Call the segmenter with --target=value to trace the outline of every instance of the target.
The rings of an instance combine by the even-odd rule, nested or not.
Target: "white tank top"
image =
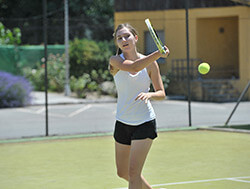
[[[153,108],[149,100],[146,105],[145,101],[139,100],[134,101],[138,95],[142,92],[148,93],[150,89],[150,81],[151,81],[146,68],[138,72],[134,75],[126,71],[119,70],[114,77],[114,79],[118,95],[117,104],[117,109],[116,118],[117,120],[126,124],[135,126],[151,120],[155,119],[155,113]],[[121,58],[125,60],[124,55],[120,54]]]

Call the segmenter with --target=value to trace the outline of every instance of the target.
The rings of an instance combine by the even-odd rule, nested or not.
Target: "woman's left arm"
[[[151,78],[154,89],[155,92],[153,92],[143,93],[143,92],[139,94],[135,100],[144,100],[146,104],[148,100],[149,99],[160,100],[164,100],[166,95],[165,96],[165,91],[161,77],[159,67],[156,61],[149,66],[147,68],[150,78]]]

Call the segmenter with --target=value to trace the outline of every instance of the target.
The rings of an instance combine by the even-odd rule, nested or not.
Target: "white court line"
[[[35,112],[28,110],[30,109],[18,108],[20,109],[15,110],[19,112],[30,113],[37,114]]]
[[[250,181],[238,179],[236,178],[232,178],[230,179],[226,179],[229,180],[235,181],[239,182],[250,183]]]
[[[69,117],[73,117],[82,112],[92,107],[93,106],[89,104],[73,112],[68,115],[59,114],[55,113],[49,113],[50,116],[58,117],[62,118]],[[44,115],[45,110],[44,106],[43,108],[41,108],[37,110],[33,110],[21,108],[17,110],[17,111],[21,112],[34,114],[39,115],[37,114],[42,115]]]
[[[22,108],[23,109],[19,109],[16,111],[27,113],[39,115],[45,115],[45,114],[44,111],[45,113],[45,108],[41,108],[35,111],[35,110],[26,109]],[[50,113],[48,114],[51,116],[58,117],[62,118],[63,117],[67,117],[65,116],[60,114]]]
[[[44,112],[45,110],[45,108],[42,108],[35,111],[35,110],[28,109],[22,108],[17,109],[18,112],[21,112],[35,114],[40,114]]]
[[[88,109],[92,107],[93,106],[89,104],[85,106],[69,114],[68,117],[72,117]]]
[[[229,180],[233,181],[242,182],[250,183],[250,181],[245,181],[240,179],[245,179],[250,178],[250,176],[245,176],[243,177],[238,177],[230,178],[226,178],[210,179],[202,180],[188,181],[180,182],[170,183],[158,184],[152,185],[152,187],[167,186],[173,185],[188,184],[196,183],[207,182],[220,181],[225,180]],[[118,189],[127,189],[127,187],[123,187],[125,188],[115,188]]]
[[[35,110],[35,113],[39,114],[45,111],[45,107],[44,107],[40,109],[39,108],[36,112]]]

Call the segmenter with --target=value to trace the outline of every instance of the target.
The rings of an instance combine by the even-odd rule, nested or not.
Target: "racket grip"
[[[162,54],[166,54],[167,52],[167,48],[164,46],[163,45],[160,51]]]

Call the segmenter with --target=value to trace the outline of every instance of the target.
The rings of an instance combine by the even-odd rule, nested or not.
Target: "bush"
[[[90,81],[91,83],[90,75],[88,74],[83,74],[81,77],[77,78],[76,78],[73,76],[71,76],[70,81],[70,87],[72,91],[76,93],[79,98],[85,98],[86,96],[87,89],[87,85]]]
[[[80,39],[75,38],[70,44],[69,57],[70,55],[70,85],[72,92],[76,93],[78,97],[83,98],[85,97],[87,92],[94,92],[103,93],[100,85],[105,81],[112,81],[113,79],[112,75],[108,72],[108,64],[109,58],[112,54],[112,51],[114,47],[113,43],[105,41],[101,42],[97,42],[92,40],[84,39]],[[50,54],[47,61],[48,69],[48,90],[51,91],[61,92],[64,90],[65,78],[65,65],[64,56]],[[35,67],[31,68],[27,67],[23,69],[23,73],[30,81],[34,87],[35,90],[38,91],[45,90],[44,84],[44,80],[45,74],[44,64],[37,63]]]
[[[76,92],[77,96],[81,98],[85,98],[86,97],[86,93],[89,92],[98,91],[96,92],[106,94],[106,92],[102,90],[102,88],[101,86],[103,82],[112,80],[112,77],[110,77],[110,74],[108,70],[102,71],[100,68],[98,71],[94,70],[91,71],[89,75],[89,73],[85,73],[81,76],[77,78],[75,76],[71,76],[70,81],[70,86],[72,91],[75,92]]]
[[[44,69],[38,68],[42,66],[41,65],[37,63],[37,65],[36,63],[37,68],[33,68],[27,67],[23,69],[23,75],[30,81],[32,85],[34,90],[37,91],[43,91],[45,89],[44,84]]]
[[[50,56],[48,58],[48,82],[49,90],[53,91],[60,92],[64,91],[65,79],[66,70],[64,54],[62,56],[58,54],[56,55],[50,54]]]
[[[113,42],[101,41],[103,42],[97,42],[92,40],[75,38],[70,44],[70,52],[69,50],[70,58],[70,70],[71,80],[70,82],[71,90],[76,93],[78,97],[83,98],[85,97],[87,92],[91,92],[96,91],[102,93],[100,85],[105,81],[112,81],[113,79],[111,75],[108,70],[109,59],[113,52],[114,48]]]
[[[30,104],[31,100],[31,96],[30,96],[32,89],[32,88],[29,82],[24,78],[20,76],[15,76],[5,72],[0,72],[0,108],[11,107],[19,107],[24,106]]]
[[[168,75],[163,75],[161,76],[164,87],[164,88],[166,91],[169,85],[170,81],[170,80]]]
[[[79,39],[75,38],[70,44],[69,54],[70,56],[70,75],[74,76],[77,78],[81,76],[85,73],[91,74],[90,73],[94,70],[101,70],[103,71],[108,69],[108,66],[109,58],[112,54],[114,47],[113,43],[105,41],[101,42],[97,42],[92,40],[84,39]]]
[[[65,63],[63,56],[62,56],[58,54],[56,55],[50,54],[48,57],[47,66],[48,66],[47,70],[48,70],[47,76],[48,74],[48,90],[51,91],[61,92],[64,90],[65,76]],[[33,86],[35,91],[41,91],[45,90],[45,64],[37,63],[35,67],[33,68],[27,67],[23,69],[23,73],[25,77],[29,79]]]
[[[5,28],[5,27],[2,23],[1,21],[0,24],[0,45],[17,45],[21,43],[21,30],[18,28],[14,28],[12,32],[11,30]]]

